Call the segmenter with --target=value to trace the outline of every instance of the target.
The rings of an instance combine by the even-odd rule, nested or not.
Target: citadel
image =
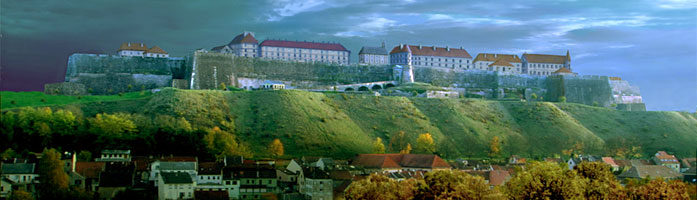
[[[245,32],[234,37],[229,43],[206,50],[199,49],[184,57],[170,57],[166,51],[157,46],[149,48],[144,43],[123,43],[117,51],[117,55],[73,54],[68,59],[65,82],[45,85],[45,93],[74,95],[95,94],[111,94],[163,87],[174,87],[182,89],[218,89],[221,85],[247,89],[300,89],[314,91],[364,92],[371,94],[384,95],[438,97],[444,98],[473,97],[504,100],[525,100],[538,98],[547,101],[562,101],[627,110],[645,110],[639,89],[618,77],[590,75],[579,75],[573,72],[569,50],[561,55],[534,54],[524,53],[520,55],[489,53],[478,53],[474,59],[464,47],[457,48],[403,44],[397,45],[388,52],[383,41],[381,46],[363,46],[358,53],[358,63],[351,63],[351,52],[340,43],[332,42],[297,41],[269,39],[259,42],[251,32]],[[428,91],[424,94],[405,94],[385,89],[420,81],[443,89],[438,91]]]

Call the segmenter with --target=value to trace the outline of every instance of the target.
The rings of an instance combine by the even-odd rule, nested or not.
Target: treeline
[[[450,170],[433,171],[425,174],[424,179],[411,179],[399,181],[380,175],[374,174],[365,179],[352,183],[345,195],[345,199],[381,199],[385,200],[394,199],[688,199],[696,193],[694,185],[689,185],[680,181],[665,181],[660,179],[628,180],[623,187],[611,172],[610,166],[599,162],[585,162],[578,165],[576,169],[570,170],[558,163],[544,162],[534,162],[521,169],[509,180],[504,185],[491,188],[482,177],[470,175],[462,171]]]
[[[184,155],[197,156],[201,159],[209,159],[226,155],[239,155],[252,156],[246,145],[239,142],[234,134],[234,123],[230,123],[220,127],[195,127],[184,117],[173,117],[169,115],[156,115],[150,116],[141,114],[119,113],[108,114],[103,112],[93,117],[82,116],[81,112],[72,112],[68,110],[59,109],[54,111],[50,108],[35,108],[27,107],[14,111],[1,112],[0,119],[0,142],[0,149],[26,155],[30,152],[41,152],[45,148],[55,148],[60,151],[79,152],[86,150],[98,155],[102,149],[130,149],[136,155]]]

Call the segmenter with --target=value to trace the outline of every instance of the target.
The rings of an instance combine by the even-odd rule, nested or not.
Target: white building
[[[155,181],[156,187],[158,183],[157,180],[159,180],[162,173],[166,173],[183,172],[189,174],[191,180],[197,180],[197,162],[163,162],[158,160],[152,163],[150,167],[151,167],[150,178],[148,180]]]
[[[457,49],[456,48],[442,47],[436,47],[434,46],[430,47],[419,45],[401,45],[394,47],[390,53],[390,65],[412,65],[418,67],[430,67],[434,68],[457,69],[465,70],[472,68],[472,57],[466,50],[461,47]]]
[[[160,176],[158,176],[158,200],[190,199],[194,199],[194,188],[196,184],[191,178],[190,174],[183,172],[162,172]]]
[[[211,51],[214,51],[224,53],[229,53],[233,54],[237,56],[248,57],[258,57],[258,41],[254,38],[254,33],[250,32],[244,32],[238,35],[230,42],[226,45],[224,45],[212,48]]]
[[[164,58],[169,57],[168,53],[159,47],[155,46],[149,49],[144,43],[135,43],[127,42],[123,43],[117,51],[117,54],[121,56],[142,57],[147,57]]]
[[[96,161],[101,162],[129,162],[131,161],[130,150],[102,150],[101,155],[101,157],[96,159]]]
[[[358,55],[359,59],[359,64],[362,65],[388,65],[389,63],[389,56],[385,48],[385,46],[384,42],[383,42],[381,47],[369,47],[365,46],[361,48]]]
[[[12,191],[12,181],[4,177],[0,177],[0,198],[8,198]]]
[[[500,73],[507,74],[522,74],[522,61],[517,55],[503,54],[479,53],[473,62],[473,69],[478,70],[496,71]]]
[[[539,75],[546,76],[551,75],[555,72],[561,68],[566,68],[572,71],[570,63],[570,56],[568,50],[565,56],[561,55],[530,54],[524,53],[522,57],[523,67],[523,73],[533,75]]]
[[[298,183],[299,193],[305,195],[306,199],[317,200],[329,200],[333,198],[333,180],[329,177],[329,173],[316,167],[304,167],[300,172],[298,176]]]
[[[314,62],[331,63],[344,65],[349,64],[350,56],[350,52],[342,45],[338,43],[313,42],[299,41],[271,40],[264,40],[259,46],[260,57],[270,60],[277,60],[301,62],[314,63]]]

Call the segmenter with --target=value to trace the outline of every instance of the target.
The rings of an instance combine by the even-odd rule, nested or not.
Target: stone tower
[[[411,64],[403,67],[401,79],[401,83],[410,83],[414,82],[414,77],[413,68]]]

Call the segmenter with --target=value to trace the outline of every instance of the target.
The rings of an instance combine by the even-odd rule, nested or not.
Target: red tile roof
[[[393,49],[389,54],[407,52],[411,51],[412,55],[423,56],[451,57],[472,58],[472,57],[465,49],[457,48],[453,48],[435,47],[435,51],[433,47],[422,46],[408,45],[401,45],[393,48]]]
[[[570,57],[568,55],[568,51],[566,56],[560,55],[556,55],[536,54],[523,54],[523,56],[527,61],[529,63],[546,63],[561,64],[565,64],[566,61],[570,61]]]
[[[613,158],[609,157],[602,157],[602,161],[607,164],[608,164],[613,167],[618,167],[619,165],[617,164]]]
[[[144,53],[155,53],[164,54],[168,54],[167,52],[162,49],[158,46],[155,46],[151,48]]]
[[[676,157],[667,153],[664,151],[658,151],[655,156],[655,157],[661,161],[661,163],[668,164],[677,164],[679,163]]]
[[[220,163],[212,162],[201,162],[199,163],[198,164],[198,174],[205,175],[218,175],[222,174],[222,166]]]
[[[124,42],[120,47],[118,50],[119,51],[124,50],[141,51],[146,51],[148,50],[147,45],[146,45],[143,43],[138,43]]]
[[[489,178],[489,184],[492,185],[496,186],[501,185],[507,181],[511,176],[509,172],[505,170],[493,170],[488,172]]]
[[[325,50],[342,51],[348,51],[344,46],[338,43],[326,43],[298,41],[271,40],[265,40],[259,45],[261,46],[284,47],[289,48],[293,48],[316,49]]]
[[[105,167],[105,162],[76,162],[75,169],[76,172],[86,178],[98,179],[101,172],[104,171]]]
[[[499,59],[497,60],[488,66],[501,66],[510,67],[514,67],[511,63],[502,59]]]
[[[251,33],[246,32],[236,36],[228,45],[236,44],[247,43],[258,44],[258,42]]]
[[[361,166],[368,168],[383,168],[381,169],[390,168],[429,168],[433,169],[438,168],[451,168],[451,166],[437,155],[427,154],[361,154],[357,157],[356,157],[352,163],[352,165],[356,165]]]
[[[473,62],[484,61],[490,61],[488,62],[499,60],[503,60],[507,62],[520,63],[522,63],[521,62],[520,58],[516,55],[506,54],[499,54],[485,53],[481,53],[476,56],[476,57]]]
[[[559,69],[552,73],[555,73],[553,74],[566,73],[574,73],[572,72],[567,68],[563,67]]]

